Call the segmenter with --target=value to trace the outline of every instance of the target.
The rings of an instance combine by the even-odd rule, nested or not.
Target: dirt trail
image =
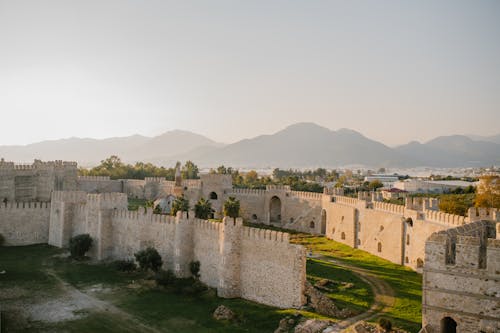
[[[165,333],[165,331],[160,331],[152,327],[146,325],[132,315],[118,308],[112,304],[94,297],[93,296],[83,292],[61,279],[54,271],[47,271],[47,274],[54,278],[59,283],[61,288],[66,293],[65,298],[70,299],[73,304],[83,305],[85,308],[89,308],[93,311],[106,312],[117,316],[124,321],[124,324],[128,323],[139,331],[147,333],[158,333],[162,332]],[[65,307],[59,307],[63,309]]]
[[[358,315],[339,322],[332,326],[332,330],[328,331],[331,333],[344,332],[355,326],[359,322],[369,320],[379,314],[387,311],[395,304],[394,291],[391,286],[384,281],[374,275],[370,271],[335,260],[330,257],[315,253],[311,258],[319,259],[325,261],[331,262],[340,267],[348,269],[356,274],[364,281],[369,284],[374,294],[374,303],[369,310]]]

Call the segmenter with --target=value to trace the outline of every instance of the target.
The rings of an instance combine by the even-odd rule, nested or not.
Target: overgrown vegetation
[[[195,217],[201,219],[208,219],[213,216],[214,210],[212,209],[212,205],[210,201],[202,197],[199,200],[195,205],[194,207]]]
[[[176,215],[178,211],[185,212],[189,211],[189,200],[182,195],[182,196],[176,198],[172,204],[171,213],[171,215],[176,216]]]
[[[335,261],[343,262],[354,266],[368,270],[373,274],[386,282],[392,287],[395,292],[395,304],[384,316],[391,320],[394,325],[410,332],[418,332],[421,326],[422,276],[408,268],[390,262],[361,250],[352,248],[348,246],[328,239],[324,237],[307,235],[297,235],[292,238],[292,242],[304,245],[309,249],[330,258]]]
[[[229,197],[224,203],[223,209],[224,213],[224,215],[229,217],[236,218],[240,216],[240,201],[238,200],[234,197]]]
[[[35,245],[20,247],[4,247],[0,252],[1,269],[7,272],[0,275],[0,301],[2,305],[2,328],[7,332],[92,332],[123,333],[147,332],[151,331],[189,333],[193,332],[250,333],[270,332],[274,331],[283,317],[296,311],[278,309],[239,299],[220,299],[212,288],[198,292],[195,283],[192,279],[179,279],[178,284],[171,288],[157,287],[148,283],[148,275],[142,271],[128,272],[118,272],[114,264],[96,264],[86,261],[76,261],[68,260],[60,256],[64,250],[46,245]],[[65,298],[65,289],[74,287],[85,293],[90,289],[95,290],[90,295],[115,307],[124,314],[114,311],[105,311],[97,307],[77,311],[75,318],[58,322],[27,321],[19,314],[19,301],[26,307],[36,304],[56,304]],[[212,316],[213,311],[221,304],[227,306],[237,314],[239,320],[232,322],[217,321]],[[318,317],[314,314],[300,311],[305,317]],[[68,287],[63,287],[58,279],[62,280]],[[106,291],[99,291],[98,286],[105,287]],[[18,297],[12,298],[14,291]],[[63,310],[62,304],[58,309]]]
[[[76,259],[80,259],[84,257],[86,252],[90,250],[93,241],[89,234],[81,234],[71,238],[69,242],[69,249],[72,257]]]
[[[135,260],[139,263],[139,267],[144,271],[150,270],[154,272],[158,272],[161,267],[163,263],[162,259],[160,255],[156,249],[152,247],[147,247],[147,248],[138,252],[134,254]]]
[[[113,263],[118,271],[127,272],[132,272],[137,270],[137,265],[131,260],[118,260]]]

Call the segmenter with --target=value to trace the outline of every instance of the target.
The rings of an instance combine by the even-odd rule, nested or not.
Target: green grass
[[[386,282],[394,289],[396,298],[394,307],[387,313],[383,316],[389,317],[393,322],[397,326],[411,332],[418,332],[421,326],[422,276],[408,268],[403,266],[397,265],[361,250],[355,249],[343,244],[328,239],[324,237],[303,235],[294,237],[293,242],[304,245],[308,248],[314,251],[354,266],[366,269],[378,277]]]
[[[0,275],[0,300],[4,312],[3,325],[6,332],[26,332],[39,331],[62,332],[142,332],[141,323],[162,332],[274,332],[281,318],[297,310],[283,310],[240,299],[219,299],[213,289],[195,295],[175,290],[147,286],[148,276],[141,272],[128,273],[118,272],[112,264],[97,264],[87,261],[76,261],[60,257],[53,257],[65,251],[46,245],[35,245],[23,247],[0,247],[0,270],[6,270],[6,274]],[[9,306],[20,301],[27,305],[54,300],[64,294],[64,289],[53,274],[70,285],[84,291],[93,286],[100,285],[104,288],[111,288],[111,292],[96,292],[95,297],[112,304],[122,311],[128,313],[127,317],[113,312],[94,309],[82,311],[87,314],[80,318],[57,323],[27,322]],[[237,314],[238,320],[234,322],[220,322],[212,318],[213,311],[220,304],[226,305]],[[8,292],[15,287],[24,290],[23,299],[15,298]],[[321,317],[306,311],[300,311],[305,317]],[[138,289],[130,288],[131,285],[140,285]]]
[[[333,299],[336,306],[342,309],[348,308],[358,313],[368,310],[374,301],[374,296],[370,286],[355,274],[348,270],[332,263],[316,259],[308,259],[307,264],[307,279],[313,283],[321,279],[328,279],[336,282],[332,291],[326,293],[329,297]],[[353,285],[350,287],[346,286],[346,282]]]
[[[138,207],[147,207],[147,206],[149,203],[149,201],[145,199],[128,198],[128,210],[131,211],[136,211],[140,208]]]

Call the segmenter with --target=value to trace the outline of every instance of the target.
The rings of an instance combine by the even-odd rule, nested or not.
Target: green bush
[[[160,269],[163,263],[160,255],[156,249],[152,247],[149,247],[144,250],[142,250],[134,254],[135,258],[139,265],[142,270],[147,270],[149,269],[156,272]]]
[[[190,271],[193,277],[197,279],[199,279],[200,275],[200,262],[198,261],[193,261],[191,262],[190,263]]]
[[[392,323],[389,319],[385,318],[381,317],[383,318],[379,318],[378,322],[379,326],[387,332],[390,332],[392,329]]]
[[[0,246],[4,246],[3,245],[5,241],[5,239],[3,235],[1,233],[0,235]]]
[[[129,260],[117,260],[119,261],[115,261],[114,264],[117,270],[125,272],[131,272],[136,270],[137,268],[137,266],[133,261]]]
[[[175,284],[176,278],[174,274],[171,270],[159,270],[155,275],[155,280],[157,284],[157,285],[165,287],[168,286]]]
[[[71,238],[69,244],[69,248],[71,255],[71,257],[76,258],[80,258],[84,257],[85,253],[90,249],[92,245],[92,241],[93,241],[89,234],[81,234]]]

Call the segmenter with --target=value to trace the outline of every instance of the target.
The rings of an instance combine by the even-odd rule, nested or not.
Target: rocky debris
[[[285,318],[281,319],[278,328],[273,332],[276,333],[288,333],[293,332],[294,327],[300,322],[302,317],[300,313],[296,313],[291,316],[286,316]]]
[[[332,322],[325,320],[313,319],[309,319],[307,320],[302,322],[298,324],[295,328],[294,333],[322,333],[325,329],[331,325],[332,325]]]
[[[353,327],[353,332],[356,333],[386,333],[386,331],[378,326],[379,325],[369,323],[362,321],[358,323]],[[393,329],[389,332],[394,333],[405,333],[407,332],[403,330]]]
[[[219,320],[230,320],[228,321],[235,319],[236,315],[235,314],[232,310],[227,307],[223,305],[221,305],[217,307],[213,314],[214,319]]]
[[[307,296],[309,305],[318,313],[326,316],[333,317],[339,317],[340,312],[331,299],[318,290],[306,280],[305,295]]]

